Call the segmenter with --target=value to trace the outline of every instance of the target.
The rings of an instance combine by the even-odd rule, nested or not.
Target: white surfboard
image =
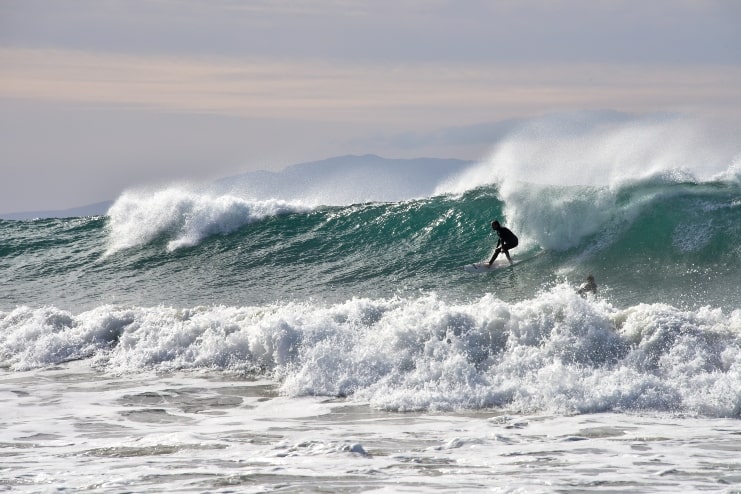
[[[466,264],[463,268],[465,271],[473,273],[486,273],[496,271],[500,269],[509,267],[535,259],[545,253],[547,251],[541,250],[531,256],[523,259],[519,258],[514,259],[512,264],[505,258],[499,258],[493,263],[491,267],[489,266],[487,261],[483,261],[470,264]]]
[[[515,259],[511,265],[506,259],[495,261],[490,267],[487,262],[479,262],[465,265],[463,268],[465,271],[475,273],[485,273],[495,271],[504,268],[509,267],[518,263]]]

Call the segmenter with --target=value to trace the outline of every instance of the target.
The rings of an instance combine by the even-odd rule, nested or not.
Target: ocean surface
[[[0,490],[42,492],[741,492],[741,183],[738,163],[709,178],[671,169],[586,184],[572,179],[540,184],[536,175],[502,180],[481,179],[490,162],[444,176],[424,194],[396,189],[394,200],[380,200],[387,187],[354,201],[351,186],[317,174],[310,198],[279,190],[247,193],[237,187],[175,186],[125,192],[103,216],[0,221]],[[485,274],[466,273],[463,266],[489,257],[497,240],[488,224],[497,218],[521,238],[512,254],[517,263]],[[575,291],[589,273],[596,278],[598,293],[581,296]]]

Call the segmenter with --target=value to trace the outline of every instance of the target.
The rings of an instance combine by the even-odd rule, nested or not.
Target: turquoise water
[[[142,204],[137,216],[127,209],[125,216],[7,221],[0,221],[3,236],[1,308],[51,305],[71,310],[89,309],[101,304],[168,305],[189,307],[206,304],[250,305],[301,300],[340,301],[354,297],[383,298],[432,290],[445,299],[465,300],[489,293],[508,301],[522,300],[560,282],[580,283],[588,273],[594,274],[602,292],[616,304],[661,303],[692,309],[708,305],[732,310],[741,306],[738,285],[741,272],[741,189],[735,183],[642,183],[611,191],[590,187],[540,188],[531,222],[526,219],[510,225],[520,237],[521,245],[511,253],[524,264],[484,276],[462,272],[462,265],[488,258],[496,240],[488,226],[492,218],[506,219],[504,206],[495,187],[477,189],[458,196],[446,195],[400,202],[309,208],[288,204],[264,206],[262,214],[254,214],[258,206],[238,200],[225,206],[214,200],[197,205],[185,191],[165,203]],[[543,214],[541,203],[548,203],[547,216]]]

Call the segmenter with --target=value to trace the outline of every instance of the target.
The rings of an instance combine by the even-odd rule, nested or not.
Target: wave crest
[[[152,192],[130,191],[123,194],[111,207],[108,212],[109,221],[108,225],[109,235],[107,253],[108,255],[127,248],[143,245],[163,236],[170,238],[166,246],[169,251],[184,247],[196,245],[208,236],[229,233],[249,224],[267,217],[306,211],[310,209],[302,204],[273,199],[257,201],[251,201],[228,195],[216,196],[193,191],[178,187],[174,187]]]

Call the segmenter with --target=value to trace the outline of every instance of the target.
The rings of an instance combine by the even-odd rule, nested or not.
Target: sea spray
[[[505,205],[501,215],[510,227],[522,233],[527,242],[547,249],[564,250],[572,248],[584,239],[601,231],[620,229],[642,212],[638,209],[650,205],[658,196],[678,191],[671,184],[722,181],[738,185],[737,149],[715,138],[711,125],[671,115],[636,117],[612,115],[610,119],[599,113],[578,113],[570,115],[554,115],[528,121],[497,143],[489,157],[438,186],[436,193],[460,193],[484,186],[496,186],[499,197]],[[621,197],[635,186],[643,194],[626,204]],[[652,192],[648,184],[657,185]]]

